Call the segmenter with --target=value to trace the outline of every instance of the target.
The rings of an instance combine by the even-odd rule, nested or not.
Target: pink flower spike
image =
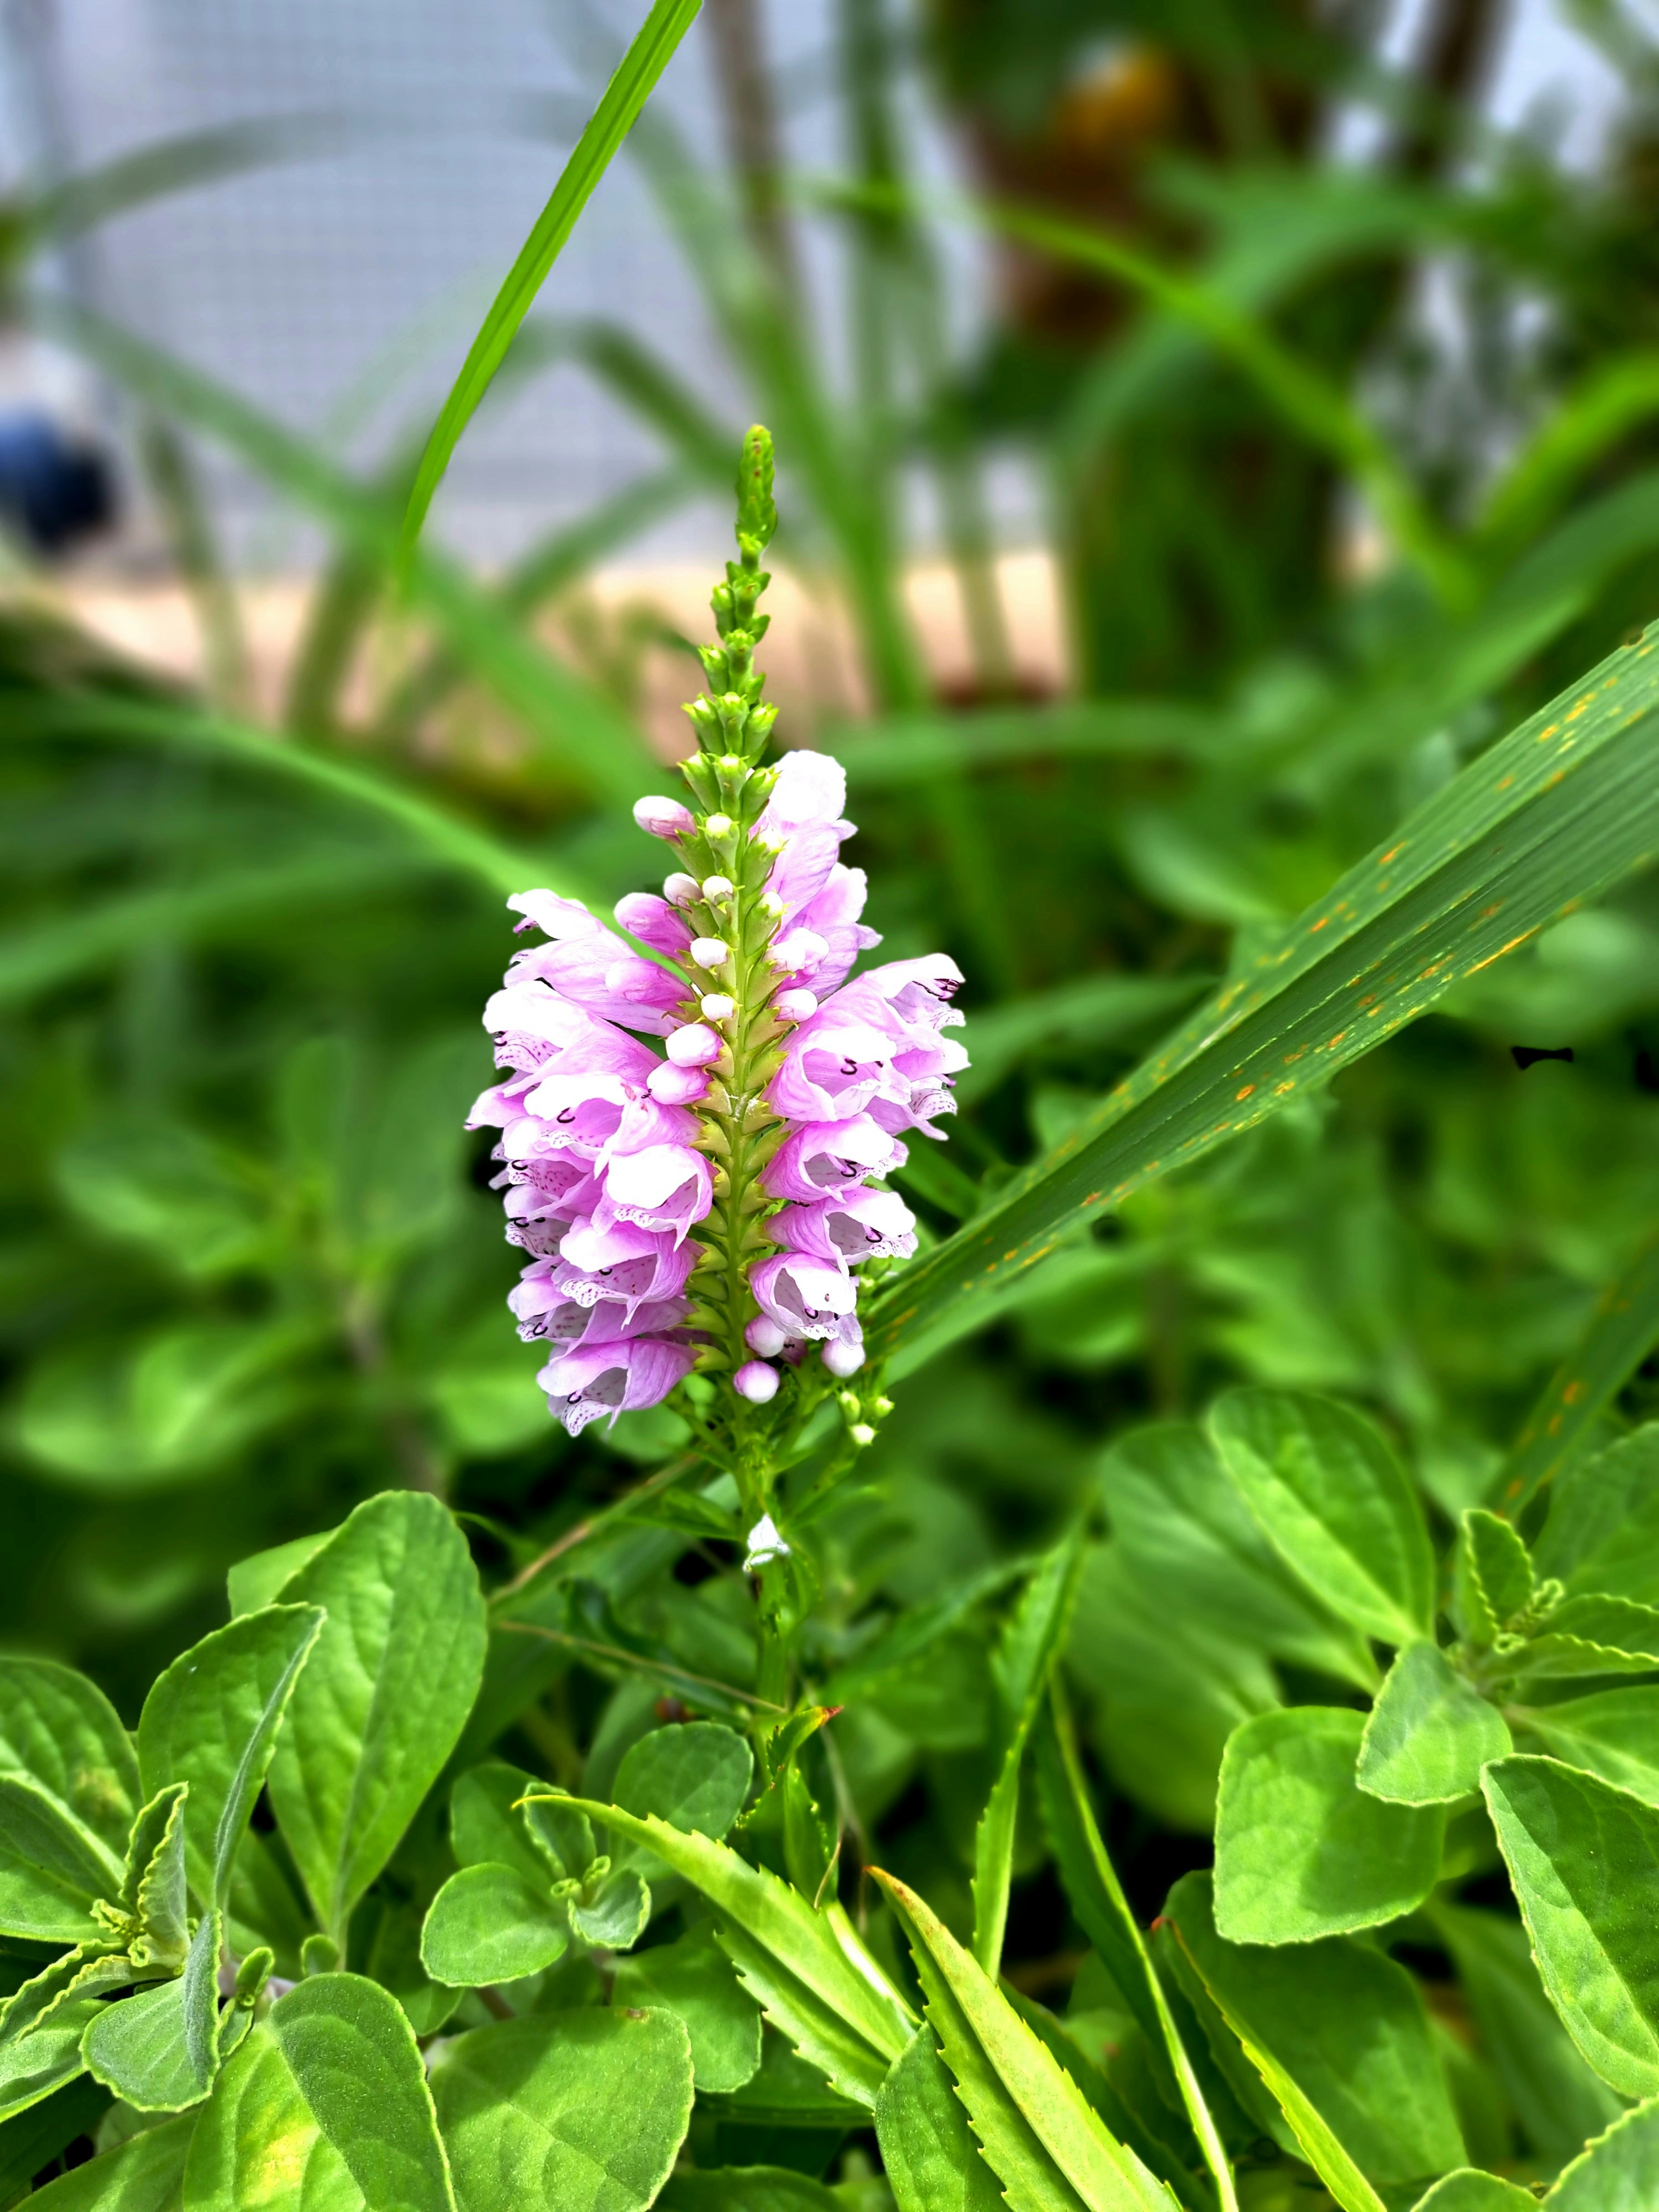
[[[690,939],[690,930],[684,916],[666,900],[653,894],[637,893],[627,895],[617,902],[613,911],[618,923],[641,941],[672,958],[683,958]]]
[[[732,1386],[739,1396],[752,1403],[765,1404],[775,1397],[780,1386],[777,1370],[763,1360],[756,1359],[746,1363],[738,1369],[732,1378]]]
[[[721,1038],[703,1022],[684,1024],[669,1034],[665,1048],[669,1060],[680,1067],[690,1068],[705,1066],[718,1058],[723,1048]]]
[[[750,1320],[744,1329],[744,1341],[750,1350],[763,1358],[775,1358],[781,1354],[789,1340],[784,1329],[767,1316],[762,1315]]]
[[[691,812],[683,805],[669,798],[653,796],[641,799],[635,803],[633,811],[636,825],[649,834],[672,840],[690,833],[695,826]]]

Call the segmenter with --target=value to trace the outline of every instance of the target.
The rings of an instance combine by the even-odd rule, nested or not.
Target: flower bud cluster
[[[806,750],[762,764],[775,710],[762,702],[753,652],[768,623],[756,605],[769,580],[757,563],[774,526],[769,439],[750,432],[739,474],[738,560],[713,594],[718,641],[701,652],[710,691],[688,707],[700,749],[680,765],[693,804],[653,796],[635,805],[635,823],[675,848],[662,896],[632,894],[616,907],[620,937],[574,902],[533,890],[508,902],[549,940],[518,954],[485,1013],[504,1075],[474,1106],[471,1126],[496,1126],[510,1239],[533,1255],[510,1300],[523,1335],[548,1344],[553,1355],[539,1378],[573,1434],[592,1417],[659,1403],[695,1366],[726,1374],[738,1401],[763,1407],[811,1346],[836,1378],[863,1364],[856,1268],[915,1250],[915,1217],[878,1180],[906,1161],[906,1133],[936,1137],[966,1053],[943,1032],[963,1019],[950,1006],[962,975],[946,956],[892,963],[847,981],[859,954],[880,941],[862,922],[866,875],[843,863],[845,777],[837,762]]]

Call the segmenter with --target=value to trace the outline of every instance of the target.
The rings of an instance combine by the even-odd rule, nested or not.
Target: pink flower
[[[860,1188],[811,1206],[790,1206],[774,1218],[770,1228],[788,1249],[838,1265],[850,1266],[872,1256],[907,1256],[915,1249],[915,1216],[896,1193]]]
[[[551,1404],[573,1437],[594,1419],[608,1415],[612,1425],[617,1413],[656,1405],[691,1370],[695,1356],[690,1347],[654,1336],[587,1343],[554,1359],[537,1376]]]
[[[904,1164],[907,1148],[868,1115],[857,1115],[841,1122],[810,1122],[796,1128],[769,1164],[763,1178],[766,1188],[773,1197],[812,1202],[829,1195],[842,1196],[876,1176],[884,1175]]]
[[[750,1285],[762,1311],[791,1335],[813,1340],[840,1337],[856,1305],[856,1286],[844,1267],[786,1250],[762,1261],[753,1270]]]

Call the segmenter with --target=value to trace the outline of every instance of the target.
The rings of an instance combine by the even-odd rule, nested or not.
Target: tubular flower
[[[906,1133],[937,1137],[966,1052],[950,1036],[961,972],[945,955],[886,963],[848,980],[858,956],[880,941],[862,921],[866,875],[843,864],[845,776],[837,761],[805,750],[762,764],[774,717],[752,655],[769,622],[756,605],[769,580],[758,561],[774,528],[770,439],[757,429],[746,439],[739,477],[738,552],[712,599],[719,641],[701,652],[710,690],[688,708],[700,749],[680,765],[692,804],[654,796],[635,807],[636,823],[675,851],[664,895],[629,894],[615,908],[619,935],[575,901],[532,890],[507,902],[545,940],[519,951],[485,1012],[501,1077],[474,1105],[469,1126],[495,1127],[508,1239],[530,1256],[510,1303],[521,1334],[552,1354],[538,1378],[572,1434],[595,1418],[657,1404],[696,1368],[726,1377],[733,1412],[758,1419],[811,1351],[830,1386],[863,1364],[857,1272],[915,1251],[915,1216],[879,1180],[907,1162]]]

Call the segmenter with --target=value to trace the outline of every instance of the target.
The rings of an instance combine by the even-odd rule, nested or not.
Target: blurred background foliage
[[[673,336],[560,318],[557,273],[508,360],[505,386],[578,364],[651,434],[654,465],[495,570],[470,570],[433,535],[403,593],[390,575],[421,420],[367,473],[40,276],[69,240],[148,197],[307,150],[303,132],[232,131],[15,195],[4,233],[14,310],[109,380],[201,634],[200,684],[172,684],[79,627],[20,498],[1,640],[0,1065],[3,1065],[0,1636],[87,1667],[130,1715],[154,1668],[221,1618],[228,1563],[333,1521],[378,1487],[428,1486],[463,1510],[489,1571],[521,1566],[684,1433],[665,1409],[568,1443],[550,1421],[501,1302],[515,1273],[465,1109],[489,1070],[477,1009],[508,951],[504,893],[543,880],[608,902],[660,871],[624,803],[655,782],[653,699],[696,684],[678,611],[591,587],[657,521],[728,481],[743,423],[768,421],[781,456],[778,560],[854,674],[818,693],[798,640],[786,730],[842,752],[888,956],[945,944],[966,969],[972,1071],[947,1152],[921,1146],[903,1188],[939,1235],[1096,1099],[1197,996],[1498,735],[1659,611],[1659,43],[1611,0],[1578,0],[1571,23],[1620,73],[1622,100],[1588,161],[1492,119],[1484,94],[1506,27],[1490,0],[1429,0],[1401,33],[1370,7],[1285,1],[840,0],[811,95],[836,100],[843,155],[833,174],[785,159],[796,77],[770,67],[755,0],[705,0],[721,133],[712,155],[653,106],[628,147],[697,284],[728,365],[721,411],[681,376]],[[1378,1417],[1446,1516],[1482,1495],[1546,1380],[1659,1221],[1659,890],[1649,875],[1462,988],[1441,1010],[1255,1133],[1144,1191],[1024,1284],[990,1329],[917,1364],[856,1490],[823,1523],[830,1573],[817,1649],[827,1679],[894,1608],[955,1603],[963,1625],[912,1668],[892,1661],[838,1732],[844,1806],[888,1826],[887,1863],[961,1911],[986,1739],[985,1640],[972,1611],[1096,1492],[1103,1445],[1144,1418],[1192,1415],[1238,1379],[1340,1392]],[[1129,1867],[1201,1856],[1221,1741],[1238,1718],[1302,1687],[1271,1636],[1182,1607],[1109,1505],[1073,1652]],[[752,1667],[742,1583],[722,1557],[661,1530],[618,1539],[592,1567],[611,1638],[727,1682]],[[249,639],[250,573],[222,557],[203,441],[256,473],[324,539],[295,647],[270,680]],[[1067,638],[1064,672],[1026,651],[994,482],[1020,470]],[[566,1675],[520,1723],[556,1773],[609,1691],[605,1670]],[[945,668],[907,578],[921,553],[946,561],[968,654]],[[662,1674],[611,1700],[606,1757],[647,1722]],[[924,102],[956,177],[913,173],[909,114]],[[1602,1417],[1618,1428],[1659,1408],[1651,1362]],[[603,76],[603,29],[561,1],[558,32]],[[1055,1938],[1040,1895],[1018,1905],[1034,1954]],[[964,252],[979,255],[976,312],[959,313]],[[1574,1053],[1517,1067],[1515,1044]]]

